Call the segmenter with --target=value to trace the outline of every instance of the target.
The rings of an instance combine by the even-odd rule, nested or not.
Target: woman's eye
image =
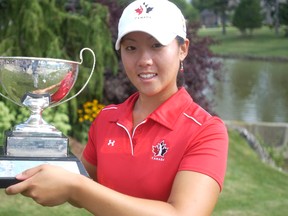
[[[125,49],[128,51],[132,51],[136,49],[134,46],[127,46]]]
[[[155,48],[159,48],[163,46],[162,44],[158,43],[154,43],[152,47]]]

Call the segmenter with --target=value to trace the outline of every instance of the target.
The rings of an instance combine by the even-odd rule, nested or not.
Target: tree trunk
[[[221,18],[222,30],[222,34],[225,35],[226,35],[226,14],[224,9],[221,13]]]

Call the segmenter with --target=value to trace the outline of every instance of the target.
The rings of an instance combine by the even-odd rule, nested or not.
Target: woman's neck
[[[177,92],[178,88],[177,87],[176,91],[172,91],[168,93],[159,95],[160,94],[153,96],[149,96],[139,93],[139,96],[136,102],[135,103],[133,111],[133,123],[134,127],[140,123],[144,120],[155,110],[163,103],[168,99],[174,94]]]

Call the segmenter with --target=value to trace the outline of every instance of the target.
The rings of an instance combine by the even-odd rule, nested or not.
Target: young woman
[[[16,177],[24,181],[6,189],[6,194],[15,194],[19,193],[32,198],[37,202],[43,205],[52,206],[68,202],[75,206],[84,208],[95,215],[140,216],[149,215],[153,216],[186,215],[210,215],[214,208],[223,185],[227,159],[228,145],[227,131],[223,122],[217,117],[212,116],[195,103],[183,87],[177,88],[177,75],[182,72],[183,62],[187,54],[189,42],[186,38],[186,30],[184,17],[178,8],[168,0],[138,0],[131,3],[124,11],[120,19],[118,37],[115,47],[120,53],[127,76],[138,91],[121,104],[108,106],[102,110],[93,123],[89,132],[89,139],[82,156],[82,161],[92,179],[66,171],[61,168],[47,165],[43,165],[27,170]]]

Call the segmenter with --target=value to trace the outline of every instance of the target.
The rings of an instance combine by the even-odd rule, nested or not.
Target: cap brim
[[[150,27],[152,26],[147,26],[145,27],[141,26],[141,28],[132,25],[127,28],[119,35],[115,44],[115,49],[118,50],[120,49],[120,46],[122,38],[126,35],[132,32],[143,32],[148,34],[155,38],[157,41],[163,45],[167,45],[175,39],[177,35],[176,33],[167,32],[159,31],[159,29],[154,29]]]

